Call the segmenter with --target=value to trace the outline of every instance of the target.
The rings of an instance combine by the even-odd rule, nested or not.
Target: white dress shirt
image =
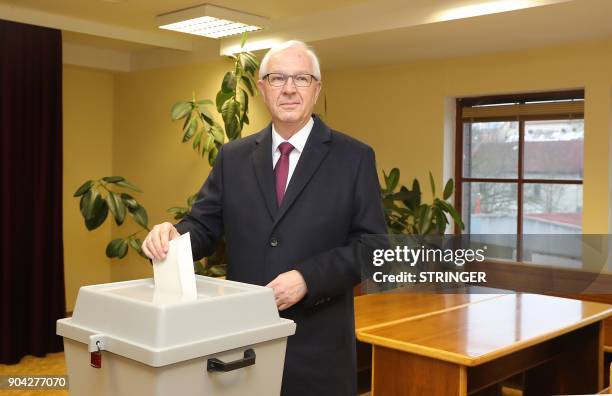
[[[312,116],[305,125],[288,140],[284,140],[276,131],[273,124],[272,127],[272,148],[273,170],[281,155],[279,148],[279,145],[285,141],[291,144],[294,148],[289,155],[289,165],[287,183],[285,187],[285,191],[291,179],[291,178],[314,124]]]

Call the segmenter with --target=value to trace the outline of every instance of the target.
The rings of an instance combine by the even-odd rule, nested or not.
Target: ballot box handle
[[[250,348],[244,351],[244,358],[229,362],[224,362],[216,358],[208,359],[207,366],[207,372],[227,372],[256,364],[255,363],[256,355],[253,349]]]

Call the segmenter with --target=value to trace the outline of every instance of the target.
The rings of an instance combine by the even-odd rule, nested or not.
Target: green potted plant
[[[383,184],[380,188],[383,204],[385,218],[389,235],[387,243],[393,246],[406,246],[412,248],[423,246],[433,249],[453,248],[456,241],[444,237],[450,218],[460,230],[465,228],[458,211],[447,201],[453,195],[454,185],[453,180],[449,179],[443,189],[442,197],[437,197],[433,175],[429,171],[429,178],[432,195],[432,202],[423,202],[420,183],[416,178],[412,181],[412,189],[399,185],[400,171],[394,167],[387,175],[383,170]],[[439,270],[447,266],[445,262],[435,263],[422,260],[415,264],[419,271],[426,271]],[[396,265],[391,271],[404,271],[403,265]]]
[[[437,197],[433,175],[429,171],[429,177],[433,200],[429,203],[423,202],[419,180],[414,178],[411,190],[404,186],[399,186],[400,170],[394,167],[387,176],[383,169],[384,185],[380,187],[388,234],[411,234],[422,235],[435,234],[440,235],[444,234],[449,223],[448,215],[459,228],[464,229],[464,225],[458,212],[448,201],[454,190],[453,180],[449,179],[444,187],[441,199]]]

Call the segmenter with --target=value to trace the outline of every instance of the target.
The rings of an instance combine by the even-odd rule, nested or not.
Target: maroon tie
[[[274,170],[275,178],[277,205],[280,206],[284,197],[288,176],[289,166],[289,157],[290,153],[294,148],[291,144],[287,142],[282,142],[278,147],[280,151],[281,155],[276,164]]]

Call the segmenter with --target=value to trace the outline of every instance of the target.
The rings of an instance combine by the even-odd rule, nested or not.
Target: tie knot
[[[280,152],[282,156],[285,156],[289,154],[294,148],[291,144],[287,142],[282,142],[278,147]]]

